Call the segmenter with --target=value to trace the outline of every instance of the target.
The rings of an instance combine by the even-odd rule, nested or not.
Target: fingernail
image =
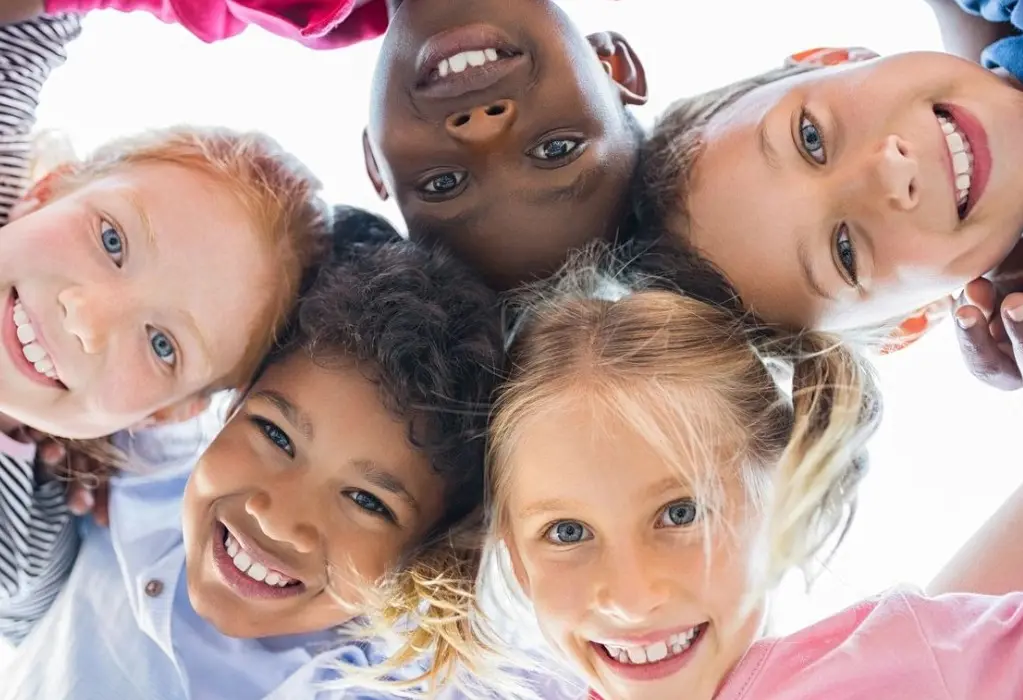
[[[971,315],[965,315],[961,313],[956,313],[956,322],[963,330],[967,330],[974,326],[976,319]]]
[[[1023,304],[1021,304],[1016,306],[1007,308],[1005,311],[1006,316],[1007,316],[1013,321],[1017,323],[1023,321]]]

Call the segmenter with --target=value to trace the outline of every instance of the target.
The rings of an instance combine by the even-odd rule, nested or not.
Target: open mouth
[[[709,624],[705,622],[680,632],[672,634],[661,640],[643,645],[635,645],[593,644],[600,650],[601,655],[617,673],[636,679],[645,680],[661,678],[672,674],[686,664],[694,649],[701,640]]]
[[[245,545],[221,523],[216,523],[214,530],[214,559],[216,567],[222,578],[236,593],[247,598],[279,598],[290,597],[302,593],[305,589],[304,582],[283,572],[268,561],[270,555],[251,545]]]
[[[55,365],[28,311],[16,291],[12,289],[10,300],[4,312],[4,343],[18,368],[31,379],[45,386],[67,390],[66,386],[61,380]]]
[[[934,112],[946,144],[953,187],[954,202],[959,220],[965,220],[981,197],[989,176],[991,160],[987,145],[986,135],[980,124],[971,114],[960,108],[950,105],[934,106]]]
[[[475,25],[445,32],[430,39],[422,49],[418,62],[418,73],[417,92],[429,98],[450,98],[485,89],[499,82],[527,60],[524,53],[495,28],[485,25]]]

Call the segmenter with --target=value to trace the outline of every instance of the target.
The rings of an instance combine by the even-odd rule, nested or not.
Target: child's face
[[[1023,230],[1023,200],[1019,166],[1023,159],[1023,94],[980,66],[943,54],[920,53],[813,71],[758,88],[710,120],[705,149],[697,164],[688,201],[692,223],[691,242],[724,271],[749,307],[769,320],[804,327],[847,328],[873,325],[902,315],[950,293],[993,268],[1013,248]],[[958,132],[948,137],[942,123],[947,115],[956,123]]]
[[[382,403],[378,387],[353,366],[330,371],[318,367],[299,352],[266,370],[236,414],[199,461],[185,491],[183,518],[189,596],[196,611],[228,636],[247,638],[275,636],[323,630],[350,620],[365,609],[363,592],[393,567],[400,555],[422,538],[443,514],[443,484],[424,455],[408,444],[406,423],[396,420]]]
[[[264,322],[266,299],[272,288],[272,259],[250,224],[248,215],[220,184],[199,173],[172,165],[140,165],[123,169],[30,211],[0,230],[0,411],[28,425],[64,437],[93,438],[114,433],[199,393],[239,365],[247,337]]]
[[[648,443],[622,424],[620,419],[581,403],[527,422],[508,464],[513,471],[507,514],[511,523],[507,539],[520,583],[533,604],[543,633],[552,646],[578,669],[606,700],[710,699],[723,678],[750,645],[759,623],[759,613],[746,618],[739,614],[753,562],[754,530],[760,518],[747,507],[740,478],[733,470],[721,475],[723,499],[717,522],[706,538],[693,492],[682,485],[679,475]],[[710,465],[684,464],[693,473]]]
[[[387,31],[374,80],[366,162],[380,193],[395,196],[414,239],[441,239],[497,286],[507,286],[555,270],[569,249],[597,237],[613,235],[638,146],[625,117],[622,102],[643,103],[646,91],[641,64],[622,37],[614,37],[612,54],[598,59],[593,48],[563,13],[548,0],[461,0],[419,0],[402,4]],[[473,49],[488,63],[478,67],[456,60],[438,67],[440,61]]]

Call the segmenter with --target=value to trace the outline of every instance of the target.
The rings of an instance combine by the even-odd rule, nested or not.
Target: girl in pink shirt
[[[591,696],[611,700],[860,700],[970,700],[1023,697],[1023,557],[1004,543],[1023,523],[1023,490],[992,530],[949,568],[935,594],[972,584],[989,595],[957,594],[933,598],[901,589],[864,602],[791,636],[762,638],[767,593],[789,568],[809,564],[844,533],[864,466],[864,445],[876,426],[880,407],[868,367],[842,346],[815,332],[789,339],[752,327],[746,318],[699,300],[716,298],[715,274],[697,262],[686,260],[690,297],[590,265],[574,273],[525,313],[511,348],[513,374],[500,395],[491,426],[491,516],[494,550],[533,609],[544,638],[557,655],[586,681]],[[984,581],[977,572],[994,572],[1012,559],[995,555],[997,540],[1017,560],[1015,575]]]

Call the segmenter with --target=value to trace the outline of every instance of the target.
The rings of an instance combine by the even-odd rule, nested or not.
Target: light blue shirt
[[[111,492],[111,525],[110,530],[83,523],[80,555],[60,596],[32,634],[24,641],[0,685],[0,699],[12,700],[276,700],[340,698],[366,700],[382,696],[367,691],[318,691],[319,684],[338,677],[327,665],[336,658],[361,666],[382,662],[384,651],[374,646],[341,641],[337,632],[257,640],[234,639],[223,635],[195,614],[187,595],[184,572],[184,549],[181,528],[181,496],[199,447],[193,435],[165,433],[150,445],[161,468],[115,480]]]

